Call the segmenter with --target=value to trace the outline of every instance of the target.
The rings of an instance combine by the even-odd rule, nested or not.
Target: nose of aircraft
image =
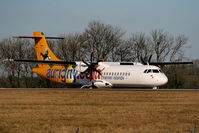
[[[168,81],[168,79],[166,75],[162,75],[162,77],[160,81],[160,84],[163,85],[167,83]]]

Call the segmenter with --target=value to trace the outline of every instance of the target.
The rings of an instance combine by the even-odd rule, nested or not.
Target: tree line
[[[99,21],[91,21],[82,33],[72,33],[64,35],[60,35],[65,38],[62,40],[48,40],[49,46],[58,57],[64,60],[69,61],[77,61],[83,58],[86,60],[90,60],[91,53],[94,52],[94,60],[117,61],[123,62],[136,61],[141,61],[141,57],[147,62],[150,56],[153,55],[152,60],[157,62],[164,61],[181,61],[188,58],[184,57],[184,52],[188,46],[188,38],[184,35],[173,35],[164,30],[160,29],[156,29],[147,34],[141,32],[133,33],[127,37],[125,36],[125,32],[120,28],[107,24],[105,24]],[[26,63],[2,62],[2,60],[7,59],[36,59],[36,56],[34,46],[34,41],[26,39],[19,39],[5,38],[0,43],[0,55],[1,61],[0,70],[0,87],[46,87],[68,87],[63,85],[55,83],[37,76],[31,72],[32,68],[36,67],[36,64]],[[195,60],[193,65],[168,66],[162,67],[169,79],[169,83],[163,88],[199,88],[197,82],[199,78],[199,60]]]

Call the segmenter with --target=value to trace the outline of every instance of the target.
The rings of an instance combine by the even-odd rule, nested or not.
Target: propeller
[[[149,57],[147,63],[143,58],[141,54],[140,58],[141,62],[143,65],[150,65],[151,59],[153,55],[151,54]]]
[[[101,75],[101,72],[98,70],[97,69],[98,63],[102,61],[100,60],[96,61],[98,62],[93,62],[93,56],[94,52],[91,52],[90,61],[90,63],[86,62],[82,57],[82,62],[88,66],[88,68],[83,72],[81,73],[89,73],[90,77],[90,81],[94,80],[93,79],[93,72],[96,72]],[[93,82],[92,85],[93,87]]]

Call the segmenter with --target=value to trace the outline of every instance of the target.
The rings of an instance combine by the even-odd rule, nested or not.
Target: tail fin
[[[46,38],[42,32],[33,32],[33,34],[35,42],[35,48],[36,52],[37,60],[47,60],[56,61],[60,61],[60,59],[56,57],[54,53],[52,52],[47,43]]]
[[[29,36],[12,36],[15,38],[31,38],[35,40],[35,48],[36,52],[37,60],[55,61],[60,61],[60,59],[55,56],[55,55],[49,47],[47,43],[46,39],[62,39],[64,38],[52,37],[44,37],[46,36],[42,33],[44,32],[33,32],[33,37]],[[49,67],[49,65],[46,65],[38,64],[39,67]]]

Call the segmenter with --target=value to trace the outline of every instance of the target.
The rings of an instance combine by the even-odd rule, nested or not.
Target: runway
[[[83,91],[81,90],[90,91],[88,90],[97,91],[199,91],[199,89],[157,89],[155,90],[147,88],[148,89],[144,88],[108,88],[88,89],[72,88],[0,88],[0,90],[79,90]]]

